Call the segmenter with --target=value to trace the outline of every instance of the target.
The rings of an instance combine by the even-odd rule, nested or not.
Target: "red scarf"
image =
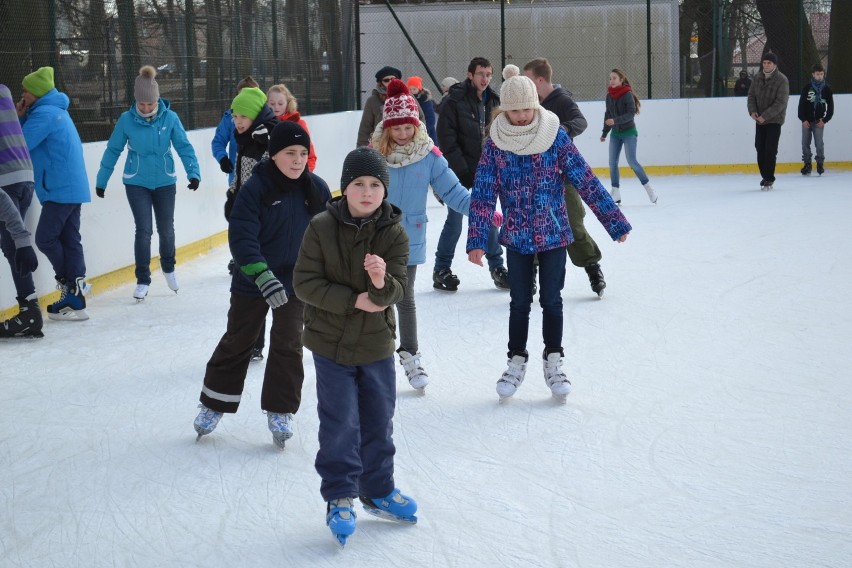
[[[622,85],[618,87],[613,87],[609,86],[608,91],[612,98],[617,100],[626,93],[632,91],[631,85]]]

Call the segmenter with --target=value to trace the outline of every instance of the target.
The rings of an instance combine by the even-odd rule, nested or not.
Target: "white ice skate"
[[[513,396],[524,379],[526,370],[527,356],[520,354],[515,354],[508,361],[506,370],[498,381],[496,387],[500,402],[509,397]]]

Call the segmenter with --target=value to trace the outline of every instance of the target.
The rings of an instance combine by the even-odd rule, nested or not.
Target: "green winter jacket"
[[[786,117],[786,112],[789,96],[789,83],[786,76],[777,69],[767,78],[763,72],[759,72],[754,79],[749,89],[747,100],[747,107],[750,115],[755,112],[762,116],[767,124],[783,124]]]
[[[362,365],[392,357],[395,350],[396,326],[393,305],[402,300],[407,281],[409,241],[401,223],[402,215],[400,209],[385,200],[375,214],[359,226],[349,213],[346,197],[342,196],[328,202],[326,211],[313,218],[304,236],[293,274],[293,283],[296,294],[305,304],[304,346],[313,352],[343,365]],[[379,290],[374,287],[363,265],[366,253],[378,255],[386,261],[385,286]],[[382,312],[365,312],[354,307],[358,295],[366,291],[374,303],[389,307]]]

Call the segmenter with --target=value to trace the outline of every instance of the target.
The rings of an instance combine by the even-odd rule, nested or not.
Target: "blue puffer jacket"
[[[312,217],[325,209],[325,204],[330,198],[329,188],[322,178],[306,170],[302,177],[294,181],[285,178],[270,159],[265,159],[257,164],[251,176],[238,193],[230,217],[228,235],[231,254],[239,270],[235,271],[232,279],[231,292],[242,295],[260,297],[261,293],[253,281],[259,274],[268,268],[282,282],[288,295],[293,295],[292,275],[304,234]]]
[[[177,181],[176,165],[171,150],[172,145],[176,149],[186,171],[187,179],[201,179],[198,160],[181,122],[176,113],[170,110],[170,104],[167,100],[160,98],[157,113],[153,120],[149,122],[138,114],[135,101],[127,112],[122,113],[109,140],[102,159],[96,182],[96,187],[106,189],[108,181],[112,174],[116,163],[126,144],[128,148],[128,155],[125,164],[122,182],[126,185],[141,186],[152,190],[160,187],[174,185]]]
[[[559,128],[554,142],[548,150],[539,154],[520,155],[498,149],[491,137],[487,139],[479,164],[471,197],[468,236],[466,250],[486,249],[489,230],[497,198],[500,198],[504,219],[499,238],[499,243],[522,254],[531,254],[566,246],[574,241],[568,218],[564,195],[564,180],[569,181],[614,240],[630,232],[631,226],[563,129]]]
[[[236,159],[238,147],[235,137],[235,127],[233,121],[232,110],[229,109],[224,112],[219,124],[217,126],[211,144],[211,148],[214,158],[218,161],[227,156],[230,160],[232,165],[236,164]],[[237,168],[235,166],[228,175],[228,183],[229,187],[233,182]]]
[[[36,100],[25,116],[21,118],[22,129],[32,159],[37,197],[41,203],[49,202],[73,204],[91,202],[91,196],[82,148],[82,142],[67,110],[70,102],[65,94],[53,89]]]
[[[426,210],[430,184],[441,199],[448,206],[465,215],[469,214],[470,192],[459,181],[438,149],[434,145],[429,152],[417,161],[401,167],[389,163],[390,183],[387,200],[403,212],[402,224],[408,235],[410,243],[410,251],[408,265],[424,264],[426,260],[426,230],[428,220]]]

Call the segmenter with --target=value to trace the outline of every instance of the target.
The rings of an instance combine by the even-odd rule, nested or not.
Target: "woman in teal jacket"
[[[151,282],[150,261],[151,257],[152,213],[156,219],[161,267],[169,288],[177,293],[178,285],[175,273],[175,245],[174,216],[177,173],[171,147],[176,149],[189,179],[188,189],[197,190],[200,180],[198,160],[180,120],[167,100],[160,98],[155,68],[144,65],[136,79],[133,106],[121,115],[109,140],[102,159],[96,182],[96,194],[102,198],[117,161],[126,145],[129,149],[123,174],[127,197],[136,225],[134,249],[137,285],[133,295],[138,302],[144,300]]]

